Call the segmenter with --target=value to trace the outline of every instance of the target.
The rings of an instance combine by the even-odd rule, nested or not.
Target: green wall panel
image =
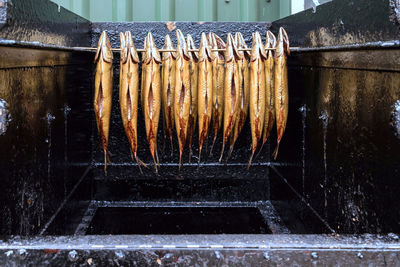
[[[261,0],[157,0],[51,0],[54,2],[94,22],[109,21],[272,21],[286,16],[290,14],[290,2],[299,0]]]

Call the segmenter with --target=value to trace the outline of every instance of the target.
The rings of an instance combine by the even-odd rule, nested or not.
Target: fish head
[[[214,60],[215,56],[212,52],[211,48],[208,41],[206,34],[203,32],[201,36],[199,51],[199,61],[209,60],[210,61]]]
[[[169,35],[167,34],[165,37],[165,42],[163,48],[163,49],[170,50],[174,50],[173,44],[171,39]],[[167,60],[168,59],[172,56],[172,58],[176,59],[176,56],[174,52],[164,52],[162,56],[163,60]]]
[[[126,31],[125,34],[125,40],[127,40],[128,50],[129,48],[129,54],[131,57],[133,62],[138,63],[139,63],[139,56],[136,49],[135,44],[133,41],[132,33],[130,31]]]
[[[265,49],[275,48],[276,46],[276,38],[274,34],[270,31],[267,31],[266,38]],[[271,57],[273,56],[273,52],[272,50],[268,50],[266,51],[267,57]]]
[[[177,58],[181,56],[185,58],[187,60],[191,59],[190,58],[188,53],[188,49],[185,38],[183,34],[179,28],[176,32],[177,40]]]
[[[106,31],[103,31],[100,37],[96,53],[95,58],[95,63],[98,59],[99,60],[100,55],[101,55],[104,61],[110,63],[112,63],[113,58],[113,54],[111,45],[108,37]]]
[[[289,39],[287,34],[283,27],[280,27],[278,35],[276,48],[275,53],[276,58],[284,53],[288,55],[290,55],[290,50]]]
[[[225,43],[217,34],[213,33],[213,36],[215,40],[216,48],[221,49],[226,49],[226,45]],[[224,60],[224,51],[219,51],[218,54],[220,59],[223,60]]]
[[[133,38],[131,33],[130,31],[126,31],[125,34],[125,39],[127,40],[127,44],[129,51],[129,55],[130,55],[132,60],[134,63],[138,63],[139,61],[138,53],[134,44]]]
[[[248,47],[244,39],[242,34],[239,32],[238,31],[235,35],[235,40],[239,49],[248,49]],[[250,51],[242,51],[242,53],[248,60],[250,57]]]
[[[198,62],[199,58],[198,56],[198,52],[194,51],[189,51],[192,50],[196,50],[196,48],[192,37],[189,33],[187,36],[187,45],[189,53],[188,54],[190,58],[196,62]]]
[[[252,45],[251,56],[251,60],[252,62],[258,59],[263,58],[261,59],[266,59],[267,56],[266,55],[264,47],[262,43],[261,37],[258,31],[252,34]]]
[[[145,52],[145,59],[144,63],[147,64],[148,64],[153,60],[157,63],[161,64],[161,58],[158,50],[155,44],[153,36],[150,31],[147,36]]]
[[[233,37],[231,33],[228,33],[227,40],[227,42],[225,52],[225,58],[226,62],[230,62],[235,59],[238,60],[238,59],[242,59],[242,56],[240,55],[236,45]]]
[[[128,56],[128,47],[126,38],[126,34],[120,32],[120,62],[121,64],[125,64],[127,62]]]

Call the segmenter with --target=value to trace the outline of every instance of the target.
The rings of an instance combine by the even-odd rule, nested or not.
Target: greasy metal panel
[[[132,21],[271,21],[290,15],[290,0],[271,1],[259,0],[235,0],[231,1],[219,0],[150,0],[146,1],[138,0],[54,0],[52,1],[94,22],[100,22],[111,21],[115,22]]]
[[[394,207],[400,204],[398,198],[400,188],[398,184],[399,162],[400,158],[397,152],[400,148],[397,126],[400,91],[400,75],[396,58],[400,50],[304,53],[291,58],[289,80],[291,90],[305,90],[306,96],[304,103],[306,108],[305,117],[305,167],[302,179],[305,179],[306,193],[311,204],[338,233],[385,233],[398,231],[400,213]]]
[[[1,49],[2,53],[0,55],[0,68],[13,68],[45,66],[49,66],[66,65],[73,60],[72,53],[68,52],[54,51],[50,51],[18,48],[12,47],[2,47]]]
[[[284,26],[290,38],[292,46],[310,46],[314,47],[323,46],[361,43],[378,41],[397,40],[400,33],[397,12],[395,8],[394,0],[377,0],[373,1],[357,0],[352,1],[344,0],[335,0],[317,7],[315,12],[311,9],[299,13],[274,22],[272,28],[276,31],[280,26]]]
[[[0,5],[0,17],[6,16],[6,23],[0,25],[0,38],[13,40],[24,41],[39,42],[49,44],[68,46],[88,46],[90,35],[89,21],[88,21],[57,5],[47,0],[14,0],[11,2],[9,0],[5,6],[3,1]]]
[[[8,119],[7,128],[0,136],[0,146],[4,152],[0,157],[0,215],[5,219],[0,220],[0,234],[36,235],[57,208],[71,188],[81,172],[82,167],[68,167],[69,161],[90,162],[90,155],[91,118],[87,113],[90,105],[84,99],[85,93],[90,95],[90,73],[86,71],[91,68],[90,59],[83,54],[78,55],[68,64],[75,63],[75,65],[65,65],[57,66],[58,63],[64,64],[66,62],[45,61],[54,55],[53,50],[47,53],[43,50],[19,49],[20,55],[31,59],[25,67],[15,53],[9,53],[10,48],[1,47],[1,55],[8,55],[0,70],[0,98],[6,105]],[[62,54],[68,59],[73,55]]]
[[[367,50],[355,51],[331,52],[317,53],[319,52],[304,53],[300,54],[296,53],[290,58],[297,63],[303,66],[311,66],[326,67],[340,69],[359,69],[375,71],[400,71],[400,50],[386,49],[382,49],[380,50]]]

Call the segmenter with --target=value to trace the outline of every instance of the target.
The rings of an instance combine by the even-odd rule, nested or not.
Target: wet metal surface
[[[46,0],[14,0],[10,1],[0,1],[0,39],[35,42],[64,46],[88,46],[90,35],[90,22],[80,17],[65,9],[58,9],[58,5]]]
[[[17,237],[5,242],[0,242],[0,261],[12,264],[36,263],[59,264],[98,264],[116,266],[134,263],[141,266],[173,265],[193,265],[206,263],[213,266],[241,266],[246,265],[268,266],[277,264],[292,265],[322,265],[343,264],[355,266],[375,265],[397,265],[400,248],[397,235],[383,236],[377,236],[371,235],[357,236],[293,235],[193,235],[188,236],[168,235],[159,236],[151,235],[116,235],[114,236],[91,236],[28,238],[22,239]]]
[[[352,44],[361,44],[369,42],[377,42],[382,41],[397,40],[400,32],[399,22],[398,7],[397,0],[379,0],[375,1],[355,0],[350,1],[346,0],[334,0],[334,1],[321,5],[316,8],[315,12],[311,9],[299,13],[273,22],[272,29],[277,30],[281,26],[285,27],[291,42],[291,46],[310,47],[315,47],[330,46]]]

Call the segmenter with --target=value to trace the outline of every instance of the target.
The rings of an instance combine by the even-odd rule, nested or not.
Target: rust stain
[[[60,251],[57,249],[45,249],[43,250],[45,255],[50,255],[58,253]]]

